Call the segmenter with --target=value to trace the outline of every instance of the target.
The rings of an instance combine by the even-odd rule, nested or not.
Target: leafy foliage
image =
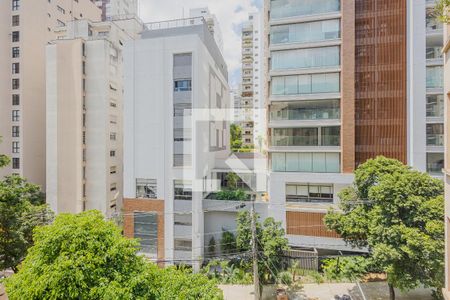
[[[239,180],[239,176],[235,173],[233,172],[229,172],[226,176],[227,184],[228,188],[232,189],[236,189]]]
[[[202,269],[202,273],[206,274],[209,278],[214,279],[218,281],[223,284],[240,284],[245,285],[253,283],[253,278],[252,273],[247,270],[237,263],[230,261],[223,261],[213,260],[206,266]]]
[[[47,224],[53,219],[53,214],[45,203],[43,196],[38,186],[30,183],[18,176],[15,175],[4,178],[0,183],[0,269],[12,268],[15,272],[19,264],[25,257],[28,248],[32,245],[33,241],[32,237],[33,229],[37,226]]]
[[[207,250],[208,250],[208,254],[210,257],[215,255],[216,253],[216,242],[214,236],[210,238]]]
[[[112,222],[104,220],[102,214],[96,211],[90,211],[78,215],[62,214],[58,216],[52,225],[38,227],[35,231],[35,245],[31,248],[18,273],[6,280],[6,287],[9,299],[164,299],[222,299],[222,295],[213,282],[209,281],[205,276],[191,274],[173,269],[160,269],[155,265],[146,262],[143,257],[137,255],[138,244],[137,240],[130,240],[123,237],[119,228]]]
[[[272,218],[266,218],[262,224],[258,221],[259,217],[255,214],[256,235],[258,255],[259,255],[258,264],[261,279],[261,283],[275,282],[277,275],[282,268],[282,260],[279,258],[283,256],[283,251],[288,250],[288,242],[285,236],[285,232],[281,225],[281,222],[277,222]],[[237,221],[237,246],[239,251],[250,251],[252,246],[251,221],[251,216],[248,211],[244,211],[239,213]]]
[[[241,201],[245,201],[249,200],[249,196],[246,192],[241,189],[223,189],[225,190],[218,191],[215,196],[217,200],[230,200],[235,201],[233,200]]]
[[[10,163],[10,159],[6,155],[0,154],[0,168],[2,168],[6,166]],[[2,140],[0,136],[0,144]]]
[[[450,22],[450,18],[448,9],[450,6],[450,0],[437,0],[435,7],[434,14],[437,19],[442,22],[446,24],[449,24]]]
[[[326,259],[323,262],[323,270],[327,278],[331,280],[335,280],[340,281],[346,279],[352,281],[358,280],[364,276],[369,270],[370,262],[366,257],[358,256],[352,257],[342,257],[338,258]]]
[[[226,230],[222,230],[222,237],[220,242],[221,250],[223,254],[228,254],[232,253],[236,251],[236,238],[232,232]]]
[[[428,175],[411,169],[398,161],[381,157],[363,163],[356,171],[354,186],[348,188],[340,193],[342,212],[333,210],[329,211],[325,219],[328,228],[334,230],[353,246],[365,246],[369,248],[372,260],[378,266],[388,275],[388,282],[391,286],[406,290],[412,289],[421,284],[440,290],[444,281],[444,223],[443,182]]]
[[[242,140],[242,129],[239,125],[235,124],[231,124],[230,129],[230,142],[232,151],[235,151],[241,148],[243,143]]]

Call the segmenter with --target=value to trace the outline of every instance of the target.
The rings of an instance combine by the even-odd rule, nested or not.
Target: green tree
[[[223,254],[228,254],[232,253],[236,251],[236,239],[234,235],[234,234],[229,231],[225,230],[222,230],[222,237],[220,243],[221,250]]]
[[[231,124],[230,129],[230,142],[232,150],[232,151],[236,151],[242,147],[242,129],[239,125],[235,124]]]
[[[136,240],[126,239],[121,234],[121,230],[111,221],[105,221],[101,213],[96,211],[89,211],[78,215],[64,214],[59,214],[53,224],[35,228],[35,245],[30,248],[27,256],[20,268],[19,272],[6,280],[6,288],[9,299],[162,299],[222,299],[221,293],[212,281],[201,275],[194,275],[186,272],[173,269],[160,269],[155,265],[145,261],[143,257],[137,254],[139,244]]]
[[[450,0],[437,0],[435,8],[434,14],[438,20],[442,22],[447,24],[450,23],[450,17],[448,9],[449,6],[450,8]]]
[[[325,218],[325,222],[329,229],[334,230],[347,242],[356,247],[367,246],[374,264],[387,273],[391,299],[395,299],[394,287],[404,290],[410,290],[422,284],[427,287],[435,288],[439,293],[444,281],[444,223],[443,182],[428,175],[411,169],[398,161],[382,157],[378,157],[361,165],[355,172],[355,181],[353,186],[342,191],[339,196],[341,200],[340,211],[330,210]]]
[[[0,154],[0,168],[2,168],[6,166],[10,163],[10,160],[6,155]],[[0,135],[0,144],[2,141],[2,139]]]
[[[233,172],[229,172],[226,176],[227,183],[227,187],[231,189],[236,189],[237,187],[238,182],[240,178],[237,174]]]
[[[208,250],[208,254],[211,258],[212,257],[216,254],[216,242],[214,236],[210,238],[207,250]]]
[[[257,247],[259,257],[258,262],[259,271],[261,280],[261,284],[271,282],[275,282],[278,274],[282,268],[282,260],[283,252],[289,249],[288,245],[288,241],[285,236],[285,232],[281,225],[281,222],[277,222],[272,218],[265,219],[262,224],[259,221],[259,216],[255,213],[255,220]],[[251,215],[248,211],[243,211],[239,213],[237,220],[237,233],[236,242],[239,251],[250,251],[252,248]]]
[[[24,258],[28,248],[32,245],[33,241],[32,235],[34,227],[50,223],[53,218],[53,214],[45,203],[43,196],[38,186],[30,183],[18,176],[15,175],[6,177],[0,183],[0,269],[5,269],[10,268],[17,273],[17,267]]]

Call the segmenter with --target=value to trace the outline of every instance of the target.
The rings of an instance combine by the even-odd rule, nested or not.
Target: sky
[[[241,29],[242,23],[248,20],[248,14],[257,11],[262,8],[262,0],[140,0],[140,17],[145,22],[154,22],[166,20],[182,18],[184,8],[184,16],[188,17],[190,8],[208,7],[211,13],[215,14],[218,18],[223,36],[224,44],[224,57],[228,66],[230,76],[229,80],[232,87],[236,87],[240,79],[241,51]]]

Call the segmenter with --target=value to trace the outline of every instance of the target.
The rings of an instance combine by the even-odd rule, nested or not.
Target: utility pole
[[[259,281],[258,262],[256,238],[255,208],[254,201],[252,201],[251,214],[250,212],[251,221],[252,243],[253,268],[254,288],[254,299],[256,300],[260,300],[260,290]]]

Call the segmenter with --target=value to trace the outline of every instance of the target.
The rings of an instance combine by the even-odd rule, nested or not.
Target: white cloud
[[[248,19],[248,14],[258,10],[254,1],[250,0],[140,0],[140,16],[144,22],[153,22],[179,18],[183,17],[183,8],[184,10],[184,16],[188,17],[190,8],[208,7],[211,13],[215,14],[218,18],[223,36],[224,44],[224,56],[227,62],[230,75],[231,84],[235,84],[238,79],[235,75],[239,73],[241,61],[241,37],[240,32],[241,24]]]

